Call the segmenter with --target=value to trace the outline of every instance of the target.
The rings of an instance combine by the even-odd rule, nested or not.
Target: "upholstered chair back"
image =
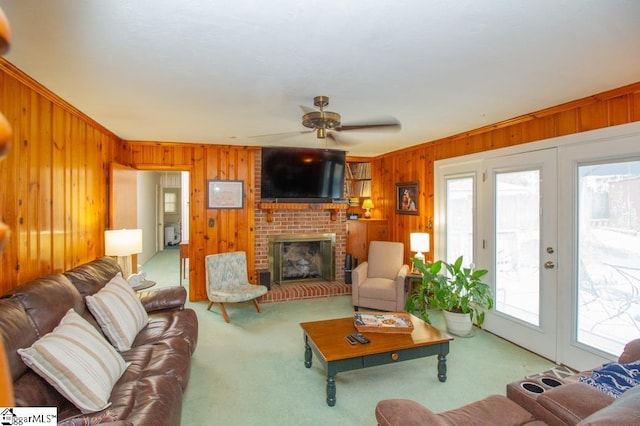
[[[370,241],[368,257],[368,277],[383,278],[392,280],[396,279],[399,269],[403,266],[404,252],[404,244],[399,242],[377,241]]]
[[[235,286],[248,284],[248,280],[246,258],[246,253],[242,251],[237,251],[210,255],[206,256],[206,269],[207,273],[206,277],[207,291],[212,290],[223,290]]]

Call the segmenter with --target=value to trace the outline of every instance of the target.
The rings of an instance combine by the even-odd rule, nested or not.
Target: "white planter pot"
[[[471,314],[452,313],[454,312],[443,311],[448,332],[455,335],[462,337],[468,337],[472,335],[473,324],[471,320]]]

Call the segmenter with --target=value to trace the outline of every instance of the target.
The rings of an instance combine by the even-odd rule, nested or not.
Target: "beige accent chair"
[[[404,311],[406,295],[405,290],[405,279],[410,267],[404,263],[404,244],[399,242],[377,241],[371,241],[369,246],[368,259],[357,266],[352,272],[352,304],[356,310],[362,307],[385,311]]]
[[[205,258],[206,274],[206,288],[209,302],[207,309],[209,311],[214,303],[218,305],[226,322],[230,322],[229,316],[225,308],[224,303],[237,303],[251,300],[259,313],[262,311],[257,299],[268,291],[267,287],[260,285],[254,285],[249,283],[248,279],[246,259],[246,253],[241,251],[223,253],[208,255]]]

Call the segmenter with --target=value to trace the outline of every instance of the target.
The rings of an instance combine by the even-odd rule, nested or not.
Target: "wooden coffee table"
[[[304,332],[305,352],[305,367],[310,368],[312,364],[312,352],[316,354],[317,358],[324,367],[327,375],[326,398],[328,406],[334,406],[336,402],[336,387],[335,378],[337,373],[436,355],[438,356],[437,375],[440,382],[446,382],[446,356],[449,352],[449,343],[453,338],[412,315],[410,316],[415,330],[410,334],[374,333],[362,332],[369,339],[371,343],[351,345],[346,341],[345,336],[357,331],[353,323],[352,317],[311,322],[300,323]]]

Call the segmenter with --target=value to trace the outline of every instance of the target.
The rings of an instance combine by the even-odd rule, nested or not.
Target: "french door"
[[[488,266],[493,284],[495,308],[487,314],[485,325],[487,329],[517,344],[551,359],[556,359],[557,281],[557,207],[556,148],[506,156],[488,160],[484,164],[484,177],[481,186],[483,217],[478,235],[482,246],[478,253],[478,262]]]
[[[436,207],[435,258],[451,261],[464,253],[466,266],[472,263],[489,271],[488,279],[494,294],[495,306],[486,316],[484,328],[554,361],[582,370],[616,359],[627,342],[640,336],[640,125],[628,125],[453,159],[436,163]]]

